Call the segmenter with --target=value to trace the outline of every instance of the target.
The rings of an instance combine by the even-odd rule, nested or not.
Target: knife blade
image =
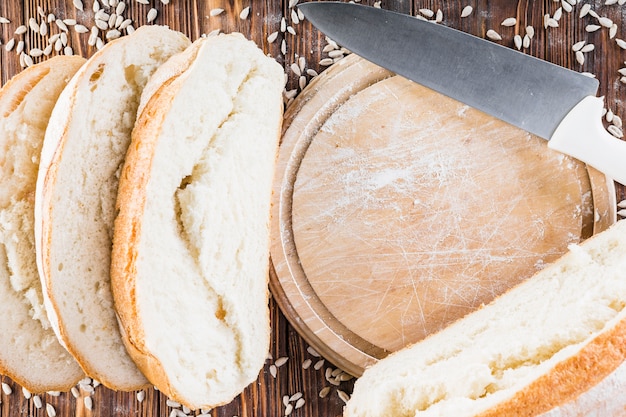
[[[548,140],[549,147],[572,156],[594,167],[621,184],[626,184],[626,142],[614,137],[605,130],[601,122],[604,99],[596,96],[599,83],[596,79],[452,28],[418,19],[412,16],[354,3],[325,1],[304,3],[298,6],[308,20],[321,31],[336,42],[364,58],[409,79]]]

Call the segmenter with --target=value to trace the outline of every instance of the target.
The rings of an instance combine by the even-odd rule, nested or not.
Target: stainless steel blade
[[[341,45],[368,60],[394,72],[546,139],[550,138],[561,121],[571,109],[585,97],[596,95],[598,86],[597,80],[517,51],[442,25],[420,20],[414,17],[380,9],[351,3],[327,2],[311,2],[298,6],[308,20],[322,32]]]

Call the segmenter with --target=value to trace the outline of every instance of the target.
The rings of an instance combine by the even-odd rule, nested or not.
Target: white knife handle
[[[626,185],[626,142],[615,137],[606,131],[602,124],[602,112],[604,104],[603,98],[589,96],[584,99],[572,109],[559,125],[548,144],[550,148],[574,157],[597,169],[622,185]]]

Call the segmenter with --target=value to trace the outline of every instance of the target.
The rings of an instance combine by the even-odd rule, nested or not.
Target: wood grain
[[[592,18],[578,19],[579,4],[572,15],[565,13],[558,28],[543,30],[542,21],[545,13],[553,14],[560,3],[549,0],[478,0],[470,2],[454,0],[382,0],[382,7],[416,14],[420,8],[441,9],[444,14],[443,24],[483,37],[488,29],[495,29],[503,35],[502,45],[513,47],[513,33],[522,33],[526,25],[533,25],[537,33],[526,53],[578,70],[593,72],[601,82],[600,94],[606,96],[609,107],[617,114],[624,118],[624,86],[620,84],[618,71],[626,57],[604,30],[588,34],[583,27],[592,22]],[[127,10],[124,14],[138,25],[145,24],[148,10],[153,6],[160,11],[155,23],[169,25],[194,39],[215,29],[240,31],[256,41],[266,52],[288,67],[299,56],[305,57],[308,68],[321,72],[325,68],[318,64],[324,56],[324,36],[313,29],[307,21],[293,26],[298,35],[280,34],[276,42],[269,44],[266,36],[278,30],[283,16],[290,22],[290,12],[287,0],[172,0],[168,6],[157,0],[150,0],[150,5],[139,4],[134,0],[128,0]],[[329,385],[323,376],[328,363],[320,370],[302,369],[304,359],[318,360],[306,351],[307,345],[288,323],[273,301],[271,305],[273,332],[271,353],[274,358],[288,356],[288,363],[278,370],[276,379],[269,372],[272,361],[268,361],[256,382],[230,404],[213,411],[213,416],[227,417],[274,416],[284,415],[282,396],[302,392],[307,403],[291,415],[312,417],[341,415],[343,403],[334,388],[327,398],[320,399],[317,394],[322,387]],[[171,411],[162,395],[152,390],[147,391],[145,400],[139,404],[134,393],[116,393],[98,386],[93,396],[94,410],[87,410],[81,401],[68,394],[54,396],[42,394],[43,402],[54,405],[58,416],[169,416]],[[0,25],[0,40],[4,46],[13,36],[17,26],[36,16],[38,7],[61,18],[73,18],[89,27],[93,21],[92,0],[84,0],[84,12],[77,11],[70,0],[0,0],[0,15],[8,18],[12,23]],[[47,416],[45,408],[37,409],[32,399],[26,400],[16,385],[6,378],[2,378],[14,391],[12,395],[1,394],[0,416]],[[619,6],[604,6],[601,0],[589,1],[600,14],[610,17],[619,27],[617,37],[626,38],[626,16]],[[0,51],[0,79],[3,84],[20,69],[19,58],[14,51],[8,52],[3,47]],[[584,66],[578,65],[570,48],[573,43],[583,39],[595,43],[596,51],[588,54]],[[75,52],[88,57],[96,50],[87,44],[88,34],[80,35],[70,29],[69,42]],[[45,37],[29,33],[15,38],[23,39],[29,48],[45,46]],[[517,17],[519,23],[513,28],[501,28],[500,21],[509,16]],[[474,6],[474,13],[468,18],[460,19],[461,8],[470,3]],[[249,5],[251,9],[250,17],[244,21],[238,18],[240,10]],[[288,89],[297,88],[298,77],[289,71]],[[626,189],[620,185],[617,189],[617,201],[626,200]],[[216,6],[226,11],[218,16],[211,17],[208,12]],[[281,55],[280,44],[284,38],[287,46],[286,56]],[[342,384],[341,389],[350,392],[352,381]],[[50,33],[60,33],[54,23],[50,28]]]

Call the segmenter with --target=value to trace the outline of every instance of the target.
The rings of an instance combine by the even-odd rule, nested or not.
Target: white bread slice
[[[269,258],[269,211],[272,180],[282,117],[283,69],[239,33],[199,39],[185,52],[169,61],[154,75],[145,91],[155,93],[144,100],[145,106],[137,122],[120,181],[118,205],[120,211],[115,224],[112,272],[113,293],[127,349],[147,378],[167,395],[192,409],[211,408],[229,402],[258,377],[269,348],[268,276]]]
[[[56,100],[72,76],[85,62],[84,58],[59,56],[28,68],[11,79],[0,91],[0,314],[0,373],[7,375],[31,392],[66,391],[85,375],[73,358],[59,343],[47,318],[43,303],[43,296],[35,259],[34,224],[34,197],[40,154],[46,127]]]
[[[358,381],[343,415],[348,417],[383,416],[529,416],[539,414],[575,398],[596,384],[621,364],[626,356],[626,221],[620,221],[609,229],[570,249],[567,254],[526,281],[510,290],[485,307],[470,314],[438,333],[393,354],[367,369]]]
[[[162,26],[145,26],[130,35],[111,42],[94,55],[69,83],[54,109],[44,142],[36,196],[36,239],[39,269],[47,300],[47,312],[59,338],[83,368],[86,374],[113,389],[125,391],[142,388],[148,383],[126,352],[118,329],[110,286],[110,261],[116,196],[119,174],[130,139],[142,90],[151,74],[170,56],[185,49],[191,43],[184,35]]]

